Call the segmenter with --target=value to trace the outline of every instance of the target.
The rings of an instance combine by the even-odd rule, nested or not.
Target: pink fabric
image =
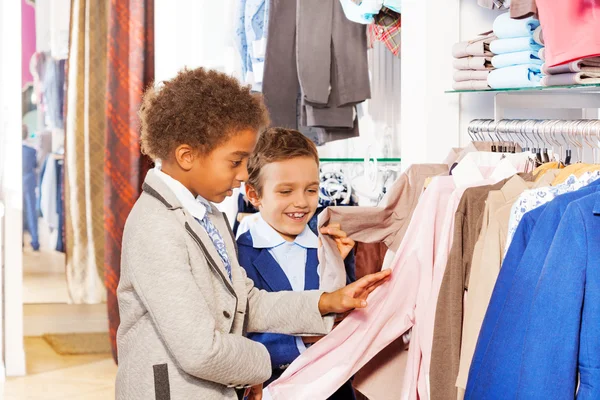
[[[544,34],[546,63],[551,67],[579,59],[600,55],[600,1],[596,0],[537,0],[538,13]]]
[[[21,0],[22,6],[22,88],[25,89],[29,84],[33,84],[33,77],[30,71],[30,61],[36,50],[36,37],[35,14],[35,10],[34,5],[26,0]]]
[[[432,286],[432,267],[435,263],[435,248],[442,238],[441,226],[446,222],[447,205],[455,186],[452,177],[438,177],[433,179],[418,204],[403,240],[392,264],[392,280],[371,293],[368,309],[354,311],[332,332],[297,358],[281,377],[269,386],[269,392],[274,400],[284,400],[325,399],[333,393],[358,370],[380,351],[412,327],[415,323],[417,313],[423,314],[421,309],[417,309],[417,304],[427,304]]]
[[[439,229],[441,233],[440,239],[436,244],[435,264],[425,279],[431,283],[427,298],[422,303],[418,303],[415,312],[416,322],[412,332],[406,371],[404,377],[403,392],[400,398],[410,400],[429,399],[429,375],[433,338],[433,334],[438,297],[453,240],[455,214],[463,194],[466,189],[470,187],[481,186],[496,183],[491,180],[484,180],[469,186],[460,187],[453,191],[447,203],[444,222]]]

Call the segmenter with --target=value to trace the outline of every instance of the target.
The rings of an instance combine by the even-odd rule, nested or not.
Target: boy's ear
[[[183,170],[188,171],[192,169],[195,158],[197,156],[191,146],[184,144],[180,144],[175,150],[175,157],[178,164]]]
[[[246,197],[254,207],[258,209],[260,206],[260,197],[254,187],[246,183],[245,185]]]

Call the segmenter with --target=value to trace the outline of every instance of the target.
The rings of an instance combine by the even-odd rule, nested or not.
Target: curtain
[[[103,210],[104,172],[102,168],[105,136],[106,51],[107,13],[108,9],[106,0],[72,0],[68,69],[65,144],[65,197],[67,280],[70,297],[74,303],[99,303],[105,301],[106,293],[103,281],[104,243],[104,219]]]
[[[149,160],[140,154],[138,113],[144,89],[154,80],[154,0],[110,0],[110,9],[108,43],[108,78],[106,118],[107,122],[104,171],[105,177],[105,281],[107,289],[107,302],[111,342],[115,361],[117,360],[116,347],[116,334],[119,324],[119,317],[116,290],[119,282],[122,234],[127,216],[140,194],[144,177],[150,165]]]

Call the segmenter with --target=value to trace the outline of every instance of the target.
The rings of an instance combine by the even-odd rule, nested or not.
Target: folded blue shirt
[[[528,51],[539,51],[543,47],[534,41],[533,37],[530,34],[529,36],[513,38],[502,39],[498,39],[491,42],[489,47],[491,52],[495,54],[502,54],[515,52]]]
[[[531,17],[523,19],[512,19],[509,12],[497,16],[493,24],[493,32],[499,39],[523,37],[528,36],[532,36],[536,28],[540,25],[540,21]]]
[[[492,58],[492,65],[496,68],[500,68],[518,65],[529,64],[542,65],[543,61],[539,57],[538,52],[530,51],[524,51],[520,52],[507,53],[496,55]]]
[[[518,65],[501,68],[491,71],[487,78],[489,86],[493,89],[499,89],[541,86],[542,73],[541,72],[541,65],[531,64],[525,64],[523,65]]]

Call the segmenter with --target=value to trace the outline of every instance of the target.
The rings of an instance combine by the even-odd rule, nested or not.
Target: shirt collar
[[[192,193],[179,181],[161,171],[160,167],[158,164],[154,169],[156,174],[169,188],[175,195],[184,208],[195,218],[199,220],[203,220],[207,212],[212,214],[212,207],[209,202],[200,196],[194,197]]]
[[[266,248],[266,249],[278,247],[287,241],[259,215],[259,216],[256,222],[250,229],[254,248]],[[301,234],[297,236],[293,243],[305,248],[318,248],[318,238],[307,224]]]

